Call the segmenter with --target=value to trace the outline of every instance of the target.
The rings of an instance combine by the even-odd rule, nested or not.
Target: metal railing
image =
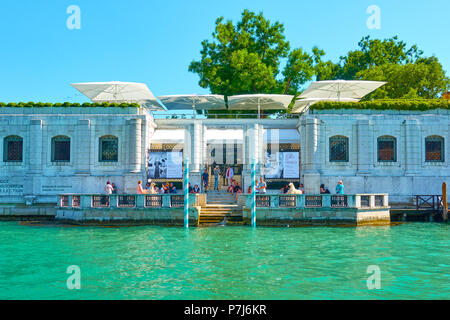
[[[184,195],[171,195],[170,198],[171,207],[184,207]]]
[[[368,195],[364,195],[360,197],[360,206],[363,207],[369,208],[370,206],[370,196]]]
[[[68,195],[64,195],[60,197],[60,207],[69,207],[69,197]]]
[[[145,195],[145,207],[161,207],[163,206],[162,195]]]
[[[331,198],[331,207],[343,208],[348,207],[348,199],[346,195],[332,195]]]
[[[388,194],[352,194],[336,195],[328,194],[312,195],[304,194],[300,195],[278,194],[268,194],[264,195],[256,195],[256,206],[259,208],[332,208],[336,209],[343,208],[371,209],[378,208],[388,208]],[[251,207],[251,195],[242,195],[245,200],[244,202],[246,207]]]
[[[323,207],[322,196],[318,195],[306,195],[305,198],[305,207]]]
[[[270,196],[266,195],[256,195],[256,207],[270,207],[271,205]]]
[[[92,207],[95,208],[102,208],[109,207],[110,203],[110,197],[107,195],[93,195],[92,198]]]
[[[72,198],[72,207],[78,208],[79,206],[80,208],[81,202],[81,197],[78,195],[73,195]]]
[[[442,200],[442,195],[416,195],[415,198],[416,206],[416,210],[438,210],[442,209],[443,205]]]
[[[136,206],[136,196],[132,195],[118,195],[118,200],[117,207],[126,207],[131,208]]]
[[[101,194],[64,194],[59,196],[58,207],[63,208],[74,208],[78,209],[91,208],[171,208],[169,207],[180,208],[184,207],[184,195],[164,194],[157,194],[153,195],[147,194],[113,194],[109,195]],[[204,202],[205,194],[189,194],[189,203],[193,206],[198,206],[200,202]]]
[[[197,119],[257,119],[258,117],[257,113],[213,113],[203,114],[183,113],[156,112],[153,112],[152,115],[155,120],[161,120],[176,119],[180,120]],[[299,118],[299,114],[281,113],[275,114],[261,114],[260,119],[295,119]]]
[[[279,207],[296,207],[297,205],[297,197],[294,195],[281,195],[283,196],[279,196]]]

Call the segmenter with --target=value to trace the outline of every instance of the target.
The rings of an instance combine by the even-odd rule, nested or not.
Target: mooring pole
[[[446,182],[443,182],[442,187],[442,195],[443,213],[443,220],[445,223],[448,219],[448,210],[447,193],[447,186]]]
[[[187,157],[184,162],[184,227],[187,228],[189,227],[189,161]]]
[[[252,178],[251,185],[251,226],[254,227],[256,226],[256,186],[255,182],[256,176],[256,169],[255,160],[253,160],[251,166],[251,180]]]

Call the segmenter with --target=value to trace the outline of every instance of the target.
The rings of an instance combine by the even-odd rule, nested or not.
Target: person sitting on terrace
[[[237,181],[235,181],[235,184],[233,188],[233,193],[235,194],[236,200],[237,201],[238,194],[242,194],[242,190]]]
[[[284,195],[285,194],[289,191],[289,185],[285,185],[282,189],[281,187],[281,191]]]
[[[138,183],[137,190],[137,194],[143,194],[147,193],[147,190],[144,190],[142,186],[142,181],[139,180]]]
[[[304,186],[301,182],[299,185],[299,190],[303,191],[302,192],[302,194],[305,194]]]
[[[200,193],[200,189],[198,185],[196,184],[193,189],[193,193]]]
[[[255,181],[255,193],[259,193],[259,183],[257,179]]]
[[[233,193],[233,189],[235,180],[231,180],[231,181],[227,189],[227,192]]]
[[[150,187],[147,191],[147,193],[152,194],[156,194],[158,193],[158,189],[155,184],[155,183],[152,182],[150,185]]]
[[[193,193],[193,186],[192,188],[189,182],[188,185],[188,191],[189,193]]]
[[[177,189],[176,188],[173,184],[174,183],[170,183],[169,192],[170,193],[177,193]]]
[[[248,188],[248,194],[251,194],[252,193],[252,189],[251,184]]]
[[[167,194],[168,193],[170,192],[170,187],[168,182],[165,183],[167,184],[163,184],[162,187],[163,193]]]
[[[329,189],[326,188],[324,184],[321,184],[320,187],[320,194],[330,194],[330,193]]]
[[[150,190],[151,185],[149,184],[151,183],[147,183],[145,188],[146,190]]]

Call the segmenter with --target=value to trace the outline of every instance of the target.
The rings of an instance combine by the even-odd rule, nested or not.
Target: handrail
[[[245,113],[208,113],[207,115],[201,114],[181,113],[158,112],[158,114],[153,113],[152,115],[154,120],[163,120],[176,119],[180,120],[201,119],[237,119],[241,118],[250,119],[258,119],[258,113],[252,113],[251,114]],[[261,115],[260,119],[270,119],[274,120],[279,119],[295,119],[299,118],[299,114],[293,114],[285,113],[283,114],[275,114]]]

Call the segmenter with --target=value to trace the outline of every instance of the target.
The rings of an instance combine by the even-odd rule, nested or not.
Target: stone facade
[[[192,184],[200,184],[200,176],[207,159],[205,134],[210,129],[243,129],[243,189],[247,190],[251,182],[251,160],[257,160],[257,176],[261,175],[264,150],[264,131],[270,129],[296,129],[300,134],[301,174],[300,178],[309,194],[319,193],[319,187],[322,182],[334,193],[334,188],[338,180],[343,180],[346,193],[389,193],[391,202],[410,202],[414,194],[441,194],[441,183],[449,179],[450,127],[450,111],[410,112],[355,110],[335,110],[310,112],[297,119],[164,119],[154,120],[151,114],[144,109],[134,108],[11,108],[0,108],[0,203],[56,203],[58,193],[102,193],[107,179],[117,184],[121,193],[136,193],[137,180],[146,180],[147,165],[146,160],[153,133],[158,129],[185,129],[183,156],[190,159],[190,174]],[[52,158],[52,138],[62,136],[70,138],[70,162],[55,162]],[[111,136],[118,138],[118,152],[117,161],[100,161],[100,137]],[[23,138],[23,157],[21,161],[5,161],[5,138],[13,136]],[[387,136],[395,139],[395,161],[386,162],[378,161],[378,137]],[[442,161],[425,161],[425,141],[426,137],[441,137],[443,141]],[[330,137],[339,136],[347,139],[348,159],[338,162],[330,160]]]
[[[29,202],[40,203],[51,203],[57,201],[56,194],[67,193],[102,193],[107,180],[115,182],[121,192],[135,193],[137,181],[143,179],[146,166],[146,151],[154,125],[151,115],[142,109],[134,108],[2,108],[0,116],[0,149],[3,155],[0,164],[0,202],[5,203]],[[70,141],[70,161],[56,162],[52,160],[52,138],[59,136],[69,137]],[[105,136],[112,136],[118,139],[118,154],[116,161],[101,161],[99,156],[100,138]],[[23,139],[23,161],[5,161],[5,137],[17,136]]]
[[[390,193],[390,204],[401,203],[411,203],[413,194],[441,194],[442,183],[450,178],[450,169],[448,157],[450,150],[450,113],[446,110],[438,110],[427,112],[409,112],[354,110],[329,110],[307,115],[300,120],[299,127],[302,148],[301,159],[303,177],[307,193],[318,193],[320,183],[324,183],[333,193],[338,180],[343,180],[345,188],[345,193]],[[336,162],[330,161],[330,138],[336,136],[348,137],[348,161]],[[387,162],[378,161],[378,137],[388,136],[396,139],[396,160]],[[443,138],[442,161],[426,161],[425,141],[427,137],[439,137]]]

